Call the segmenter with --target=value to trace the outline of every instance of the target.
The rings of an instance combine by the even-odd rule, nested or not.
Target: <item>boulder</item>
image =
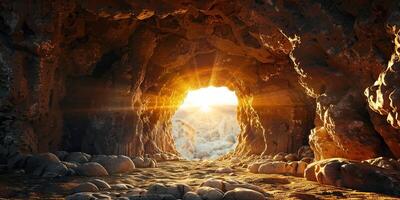
[[[196,192],[202,199],[213,200],[221,200],[223,198],[224,194],[220,189],[210,187],[206,186],[202,186],[196,190]]]
[[[168,194],[148,194],[144,195],[137,195],[129,196],[129,200],[177,200],[177,198],[172,195]]]
[[[183,197],[182,199],[185,200],[202,200],[202,199],[199,195],[194,192],[187,192]]]
[[[293,154],[288,154],[283,158],[287,161],[297,161],[298,159],[297,155]]]
[[[50,163],[59,163],[60,161],[57,156],[51,153],[43,153],[41,154],[37,154],[27,158],[26,164],[24,170],[25,168],[25,172],[29,173],[33,173],[37,168],[41,168],[43,169],[45,165],[47,165]]]
[[[93,156],[92,160],[90,161],[100,163],[106,169],[109,174],[126,173],[133,171],[135,169],[135,165],[131,159],[129,157],[121,155],[117,156],[97,155],[99,156]]]
[[[43,171],[40,176],[45,177],[51,178],[56,177],[63,176],[67,175],[68,171],[68,169],[65,165],[60,162],[52,162],[45,165],[45,166]]]
[[[219,173],[231,173],[235,171],[233,169],[229,167],[224,167],[226,168],[220,168],[216,169],[216,171],[214,172]]]
[[[294,175],[299,177],[303,177],[304,176],[304,172],[307,167],[308,163],[307,163],[303,161],[297,161],[297,166],[296,173]]]
[[[223,195],[223,200],[265,200],[266,198],[262,193],[252,190],[244,188],[236,188],[233,190],[231,190],[225,193],[224,197]]]
[[[374,165],[382,168],[396,170],[400,170],[400,163],[399,161],[392,158],[380,157],[372,159],[371,159],[363,161],[363,162],[368,163],[372,165]]]
[[[189,186],[185,184],[176,184],[166,185],[158,183],[154,184],[152,184],[149,186],[147,194],[157,194],[161,195],[168,194],[173,196],[179,199],[181,199],[187,192],[192,191],[192,188]]]
[[[78,193],[77,193],[70,195],[65,198],[65,200],[93,200],[97,198],[91,193],[89,192],[80,192]],[[107,199],[106,197],[105,199]],[[110,199],[109,197],[108,199]]]
[[[271,162],[265,163],[261,165],[260,166],[258,171],[259,173],[270,174],[283,174],[287,173],[286,164],[286,162],[278,161],[274,161],[276,162]]]
[[[261,162],[257,162],[249,164],[248,169],[247,167],[248,171],[249,171],[253,173],[258,173],[258,170],[261,164],[264,164]]]
[[[64,151],[57,151],[53,153],[61,160],[65,160],[65,158],[70,154],[68,152]]]
[[[308,165],[304,173],[305,179],[312,181],[317,181],[318,183],[343,187],[364,191],[383,193],[393,195],[400,195],[400,171],[385,169],[366,163],[338,158],[333,158],[331,159],[321,160]]]
[[[99,191],[99,189],[95,184],[88,182],[84,182],[86,183],[82,183],[78,186],[73,189],[74,193],[87,192],[95,192]]]
[[[65,159],[64,161],[78,163],[84,163],[89,162],[89,161],[91,157],[90,155],[82,152],[71,152],[73,153],[68,154]]]
[[[235,189],[236,188],[245,188],[257,191],[264,194],[265,192],[262,188],[258,187],[258,186],[243,182],[241,182],[233,180],[225,180],[213,179],[209,179],[200,185],[202,187],[206,186],[209,187],[216,188],[224,192]]]
[[[76,173],[81,176],[105,176],[109,175],[107,171],[103,166],[98,163],[94,162],[87,162],[89,163],[85,163],[76,168]]]

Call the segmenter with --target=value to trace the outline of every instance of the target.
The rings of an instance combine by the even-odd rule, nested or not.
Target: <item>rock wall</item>
[[[37,1],[8,0],[0,2],[0,153],[4,158],[16,152],[40,152],[61,149],[99,154],[123,154],[131,156],[164,152],[176,153],[171,133],[171,117],[189,90],[211,85],[228,87],[238,94],[240,102],[238,118],[242,131],[235,153],[239,155],[254,154],[270,154],[280,152],[294,152],[309,141],[317,159],[340,157],[361,160],[383,155],[399,157],[399,138],[397,134],[396,75],[397,53],[392,58],[392,64],[387,65],[393,50],[391,29],[386,31],[398,19],[399,5],[395,1],[385,0],[369,1],[365,0],[337,1],[250,0],[242,1],[179,1],[157,2],[111,1]],[[386,115],[390,123],[385,122]]]

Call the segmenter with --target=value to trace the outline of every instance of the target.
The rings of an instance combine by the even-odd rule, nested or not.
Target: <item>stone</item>
[[[400,162],[392,158],[380,157],[376,158],[363,161],[361,162],[369,163],[369,164],[377,166],[382,168],[394,170],[400,170]]]
[[[100,200],[110,200],[113,199],[109,196],[104,194],[98,193],[94,193],[91,195]]]
[[[192,191],[192,188],[189,186],[185,184],[174,184],[168,185],[160,184],[156,183],[158,184],[152,184],[148,187],[148,191],[147,194],[154,194],[163,195],[168,194],[173,196],[178,199],[181,199],[187,192]]]
[[[309,157],[304,157],[300,160],[307,163],[311,163],[315,160],[313,158]]]
[[[45,166],[44,170],[41,175],[43,177],[52,178],[56,177],[63,176],[67,175],[68,171],[68,169],[65,165],[60,162],[52,162],[45,165]]]
[[[82,152],[73,152],[69,154],[68,154],[65,159],[65,161],[70,162],[80,163],[84,163],[89,162],[89,161],[91,157],[90,155]]]
[[[264,164],[261,162],[254,162],[256,163],[251,163],[248,167],[247,169],[249,169],[247,170],[253,173],[258,173],[258,170],[261,164]]]
[[[137,188],[133,188],[135,189],[131,189],[124,195],[131,196],[140,195],[144,195],[148,192],[147,191],[146,189]]]
[[[87,192],[98,192],[99,190],[99,189],[95,184],[88,182],[84,182],[86,183],[82,183],[78,186],[73,189],[74,193]]]
[[[76,173],[81,176],[105,176],[109,175],[107,171],[103,166],[98,163],[94,162],[89,162],[81,165],[77,168],[76,169]]]
[[[243,182],[241,182],[233,180],[226,180],[212,179],[208,179],[199,186],[202,187],[209,187],[218,189],[224,192],[235,189],[236,188],[245,188],[257,191],[261,193],[265,193],[265,191],[261,188],[255,185]]]
[[[311,146],[305,146],[307,145],[300,147],[298,150],[297,154],[299,158],[309,157],[311,158],[315,157],[314,156],[313,150],[309,147]]]
[[[99,156],[94,156],[91,161],[100,163],[106,169],[109,174],[126,173],[133,171],[135,168],[135,166],[133,162],[129,157],[121,155],[117,156],[116,156],[97,155]]]
[[[116,190],[126,190],[134,187],[128,184],[118,183],[120,184],[114,184],[110,185],[111,187],[111,189]]]
[[[202,199],[197,193],[193,192],[188,192],[183,196],[182,200],[202,200]]]
[[[285,158],[285,154],[284,153],[280,153],[276,155],[273,157],[274,162],[275,161],[283,161]]]
[[[78,168],[79,165],[76,163],[69,162],[63,161],[60,162],[63,164],[68,168],[75,170],[77,168]]]
[[[29,158],[33,155],[27,154],[17,154],[15,155],[9,159],[8,159],[7,163],[8,169],[23,169],[27,163],[28,158]]]
[[[265,163],[261,165],[260,166],[258,171],[259,173],[272,174],[283,174],[287,173],[286,166],[286,162],[278,161],[273,161],[275,162]]]
[[[94,179],[89,181],[94,184],[101,190],[106,190],[111,189],[111,187],[108,183],[103,180],[99,179]]]
[[[293,175],[300,177],[304,177],[304,172],[307,167],[308,163],[307,163],[303,161],[297,161],[297,166],[296,173]]]
[[[236,188],[233,190],[231,190],[225,193],[223,197],[223,200],[265,200],[266,198],[262,193],[252,190],[244,188]]]
[[[147,194],[145,195],[137,195],[131,196],[130,195],[129,200],[177,200],[177,198],[172,195],[168,194]]]
[[[133,159],[132,160],[135,165],[135,167],[140,168],[155,168],[156,166],[157,165],[155,160],[151,158],[147,157],[143,158],[141,157],[136,157]]]
[[[151,158],[147,157],[145,157],[144,160],[144,165],[148,168],[153,168],[157,167],[157,161]]]
[[[204,186],[202,186],[196,190],[196,193],[202,198],[200,199],[217,200],[221,200],[223,198],[224,194],[220,189]]]
[[[209,179],[207,180],[200,185],[201,187],[205,186],[220,189],[218,190],[225,191],[223,190],[225,183],[225,182],[221,180],[215,179]]]
[[[293,154],[288,154],[283,158],[287,161],[297,161],[298,159],[297,155]]]
[[[318,161],[308,165],[304,173],[305,178],[311,181],[315,181],[322,184],[332,185],[340,187],[345,187],[358,190],[365,191],[383,193],[393,195],[400,195],[400,189],[398,186],[400,183],[400,172],[398,171],[386,169],[365,163],[339,158],[333,158]]]
[[[134,157],[136,158],[132,159],[133,163],[134,161],[135,167],[140,168],[145,168],[146,166],[144,163],[144,159],[141,157]]]
[[[97,198],[93,196],[92,193],[88,192],[78,192],[80,193],[71,194],[73,195],[69,195],[64,199],[67,200],[94,200]]]
[[[68,152],[64,151],[57,151],[53,153],[60,159],[58,160],[63,160],[70,154]]]
[[[224,168],[220,168],[216,169],[216,171],[214,172],[219,173],[231,173],[235,171],[231,168],[227,167]]]
[[[50,163],[59,163],[60,161],[58,158],[58,157],[51,153],[43,153],[41,154],[37,154],[32,156],[28,158],[26,162],[27,162],[24,169],[27,173],[31,173],[35,171],[38,168],[44,168],[44,166]]]

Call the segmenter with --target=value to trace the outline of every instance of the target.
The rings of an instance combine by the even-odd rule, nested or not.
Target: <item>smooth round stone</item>
[[[37,168],[42,167],[47,164],[50,163],[55,163],[60,162],[60,161],[57,156],[51,153],[43,153],[41,154],[33,155],[33,156],[28,158],[26,162],[25,170],[27,173],[31,173],[35,171],[36,169]]]
[[[47,164],[44,169],[41,176],[44,177],[52,178],[54,177],[63,176],[67,175],[68,171],[68,168],[63,164],[59,162],[53,162],[48,164]]]
[[[192,188],[189,186],[185,184],[177,184],[167,185],[156,183],[157,184],[152,184],[149,186],[147,194],[168,194],[173,196],[179,199],[181,199],[187,192],[192,191]]]
[[[64,199],[66,200],[92,200],[97,199],[91,194],[93,193],[87,192],[79,192],[81,193],[76,193],[68,196]]]
[[[95,184],[88,182],[84,182],[86,183],[83,183],[73,189],[75,193],[84,192],[95,192],[99,191],[99,189]]]
[[[94,184],[101,190],[107,189],[111,189],[111,187],[108,183],[103,180],[99,179],[94,179],[90,181],[90,182]]]
[[[68,154],[65,159],[65,161],[70,162],[80,163],[84,163],[89,162],[91,156],[88,154],[81,152],[73,152],[69,154]]]
[[[214,172],[219,173],[232,173],[234,170],[231,168],[227,167],[225,168],[219,168]]]
[[[222,199],[224,195],[222,191],[218,189],[205,186],[204,186],[197,189],[196,192],[202,199],[215,200],[220,200]]]
[[[264,195],[262,193],[252,190],[244,188],[236,188],[233,190],[231,190],[225,193],[223,200],[264,200],[266,199]]]
[[[183,196],[183,200],[202,200],[202,198],[197,194],[193,192],[188,192]]]
[[[223,191],[224,186],[224,182],[221,180],[213,179],[209,179],[207,180],[199,186],[206,186],[219,189],[219,190]]]
[[[93,162],[88,162],[90,163],[85,163],[81,165],[75,170],[78,175],[83,176],[107,176],[108,174],[107,170],[101,165],[99,163]]]
[[[54,153],[60,160],[64,160],[69,154],[68,152],[64,151],[57,151]]]
[[[112,156],[100,155],[98,156],[94,156],[92,159],[93,162],[97,162],[101,164],[106,169],[109,174],[126,173],[133,171],[135,169],[135,165],[131,159],[129,157],[121,155],[117,156]]]

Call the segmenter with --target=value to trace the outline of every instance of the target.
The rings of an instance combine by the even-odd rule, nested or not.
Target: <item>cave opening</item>
[[[240,127],[237,118],[238,97],[235,92],[230,90],[226,87],[218,87],[210,86],[188,92],[183,102],[175,113],[172,119],[172,130],[173,136],[177,150],[184,158],[189,160],[206,159],[215,159],[234,150],[237,144],[237,138],[240,132]]]

